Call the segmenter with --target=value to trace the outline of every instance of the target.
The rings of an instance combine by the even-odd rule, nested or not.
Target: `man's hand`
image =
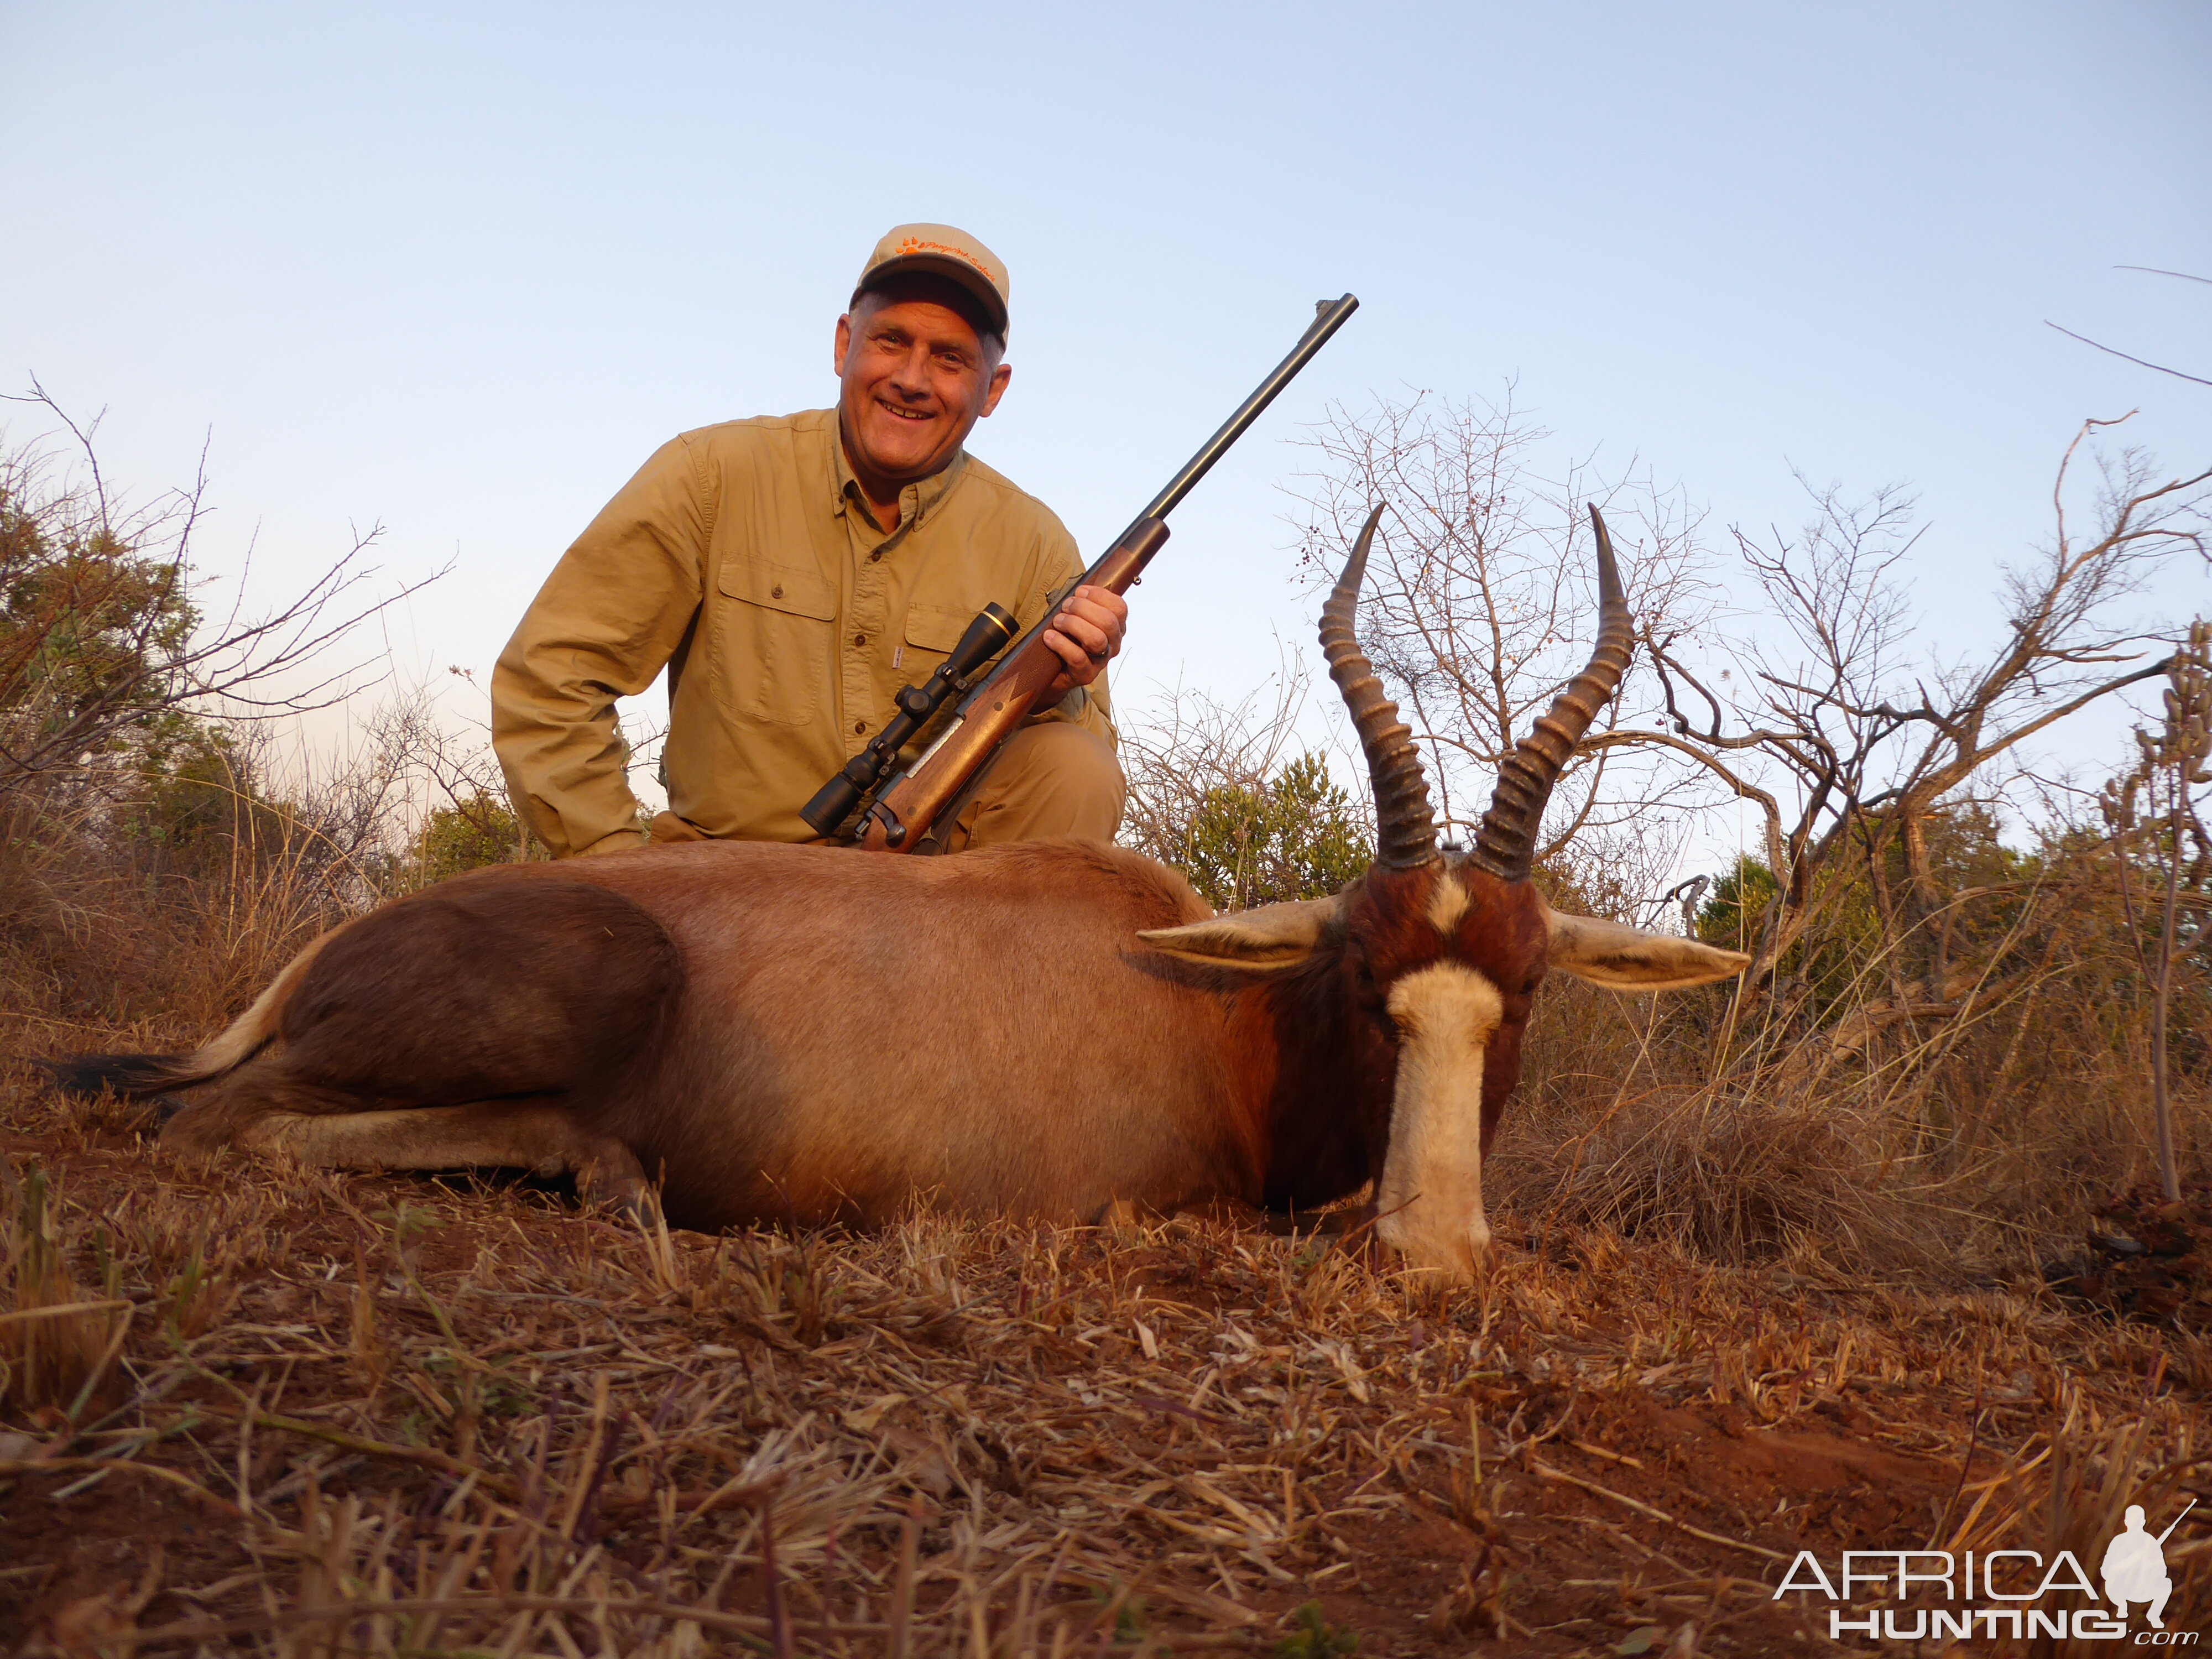
[[[1121,647],[1128,607],[1121,597],[1106,589],[1085,585],[1079,587],[1063,602],[1043,637],[1065,665],[1038,700],[1037,708],[1051,707],[1073,689],[1091,684]]]

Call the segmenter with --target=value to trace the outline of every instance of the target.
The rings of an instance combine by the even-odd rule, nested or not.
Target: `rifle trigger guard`
[[[871,821],[880,822],[884,827],[886,846],[893,847],[901,846],[907,837],[908,830],[896,814],[887,804],[878,799],[871,808],[861,825],[860,839],[865,839],[866,823]]]

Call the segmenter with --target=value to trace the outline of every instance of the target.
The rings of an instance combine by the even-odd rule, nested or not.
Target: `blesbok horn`
[[[1320,640],[1332,675],[1352,716],[1365,755],[1377,812],[1377,864],[1389,869],[1411,869],[1431,863],[1439,856],[1427,785],[1409,727],[1401,720],[1397,706],[1388,698],[1369,659],[1358,642],[1354,629],[1354,613],[1369,551],[1384,507],[1377,504],[1365,523],[1346,567],[1322,613]]]
[[[1616,692],[1632,652],[1632,622],[1607,528],[1597,507],[1589,508],[1596,539],[1600,599],[1600,623],[1596,644],[1589,661],[1503,763],[1490,806],[1484,815],[1469,860],[1503,879],[1519,883],[1528,877],[1544,810],[1553,787],[1603,705]]]

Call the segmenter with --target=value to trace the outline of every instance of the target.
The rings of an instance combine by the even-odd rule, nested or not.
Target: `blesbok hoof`
[[[592,1136],[571,1159],[580,1199],[587,1204],[607,1206],[625,1221],[651,1231],[665,1224],[658,1194],[635,1157],[626,1146],[609,1137]]]
[[[1145,1224],[1150,1218],[1127,1198],[1116,1198],[1102,1207],[1091,1224],[1098,1228],[1109,1238],[1117,1243],[1130,1244],[1145,1243]]]
[[[617,1215],[626,1223],[648,1233],[662,1230],[665,1224],[665,1215],[656,1191],[649,1186],[641,1184],[635,1189],[607,1195]]]
[[[1478,1216],[1471,1225],[1422,1225],[1414,1216],[1384,1214],[1378,1222],[1375,1233],[1396,1254],[1398,1269],[1403,1274],[1439,1285],[1455,1285],[1474,1282],[1480,1263],[1488,1256],[1492,1235],[1486,1221]]]

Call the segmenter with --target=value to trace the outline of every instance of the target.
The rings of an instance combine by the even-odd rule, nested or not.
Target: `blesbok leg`
[[[478,1168],[518,1168],[547,1178],[573,1175],[584,1198],[617,1202],[642,1220],[656,1215],[653,1195],[637,1158],[618,1140],[583,1128],[560,1108],[495,1101],[459,1105],[314,1115],[276,1110],[258,1117],[238,1133],[234,1144],[252,1151],[288,1155],[313,1166],[343,1170],[434,1170]]]
[[[268,1046],[185,1105],[162,1128],[163,1145],[185,1154],[217,1154],[229,1146],[283,1152],[321,1167],[404,1170],[501,1167],[577,1175],[585,1188],[644,1211],[652,1202],[636,1156],[608,1132],[608,1121],[658,1061],[658,1034],[681,990],[682,967],[671,940],[648,913],[617,893],[555,877],[504,883],[465,877],[388,906],[330,935],[288,989]]]

